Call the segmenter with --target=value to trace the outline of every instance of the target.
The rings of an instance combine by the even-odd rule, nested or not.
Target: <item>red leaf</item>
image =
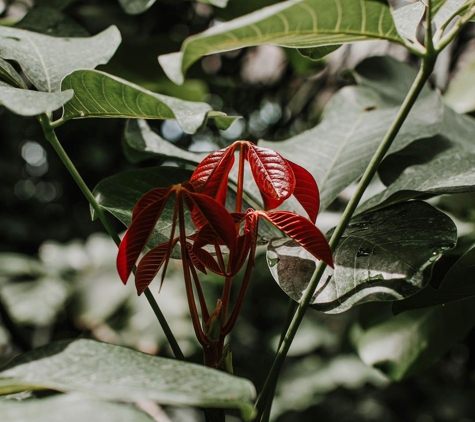
[[[221,204],[211,197],[202,194],[192,193],[188,193],[189,198],[193,201],[195,206],[194,211],[199,211],[201,215],[200,218],[200,224],[203,228],[205,224],[209,224],[223,242],[230,250],[234,249],[236,241],[236,231],[234,221],[231,215]]]
[[[153,280],[164,263],[170,256],[171,250],[177,242],[176,238],[173,243],[167,242],[160,244],[151,250],[143,257],[138,266],[135,278],[135,283],[138,295],[142,294]]]
[[[263,200],[263,205],[265,210],[272,210],[277,208],[286,200],[284,199],[277,199],[271,198],[261,192],[261,196]]]
[[[188,242],[187,241],[186,245],[190,259],[194,267],[200,271],[205,274],[207,274],[205,265],[201,262],[193,251],[193,245]]]
[[[311,254],[318,259],[323,261],[333,268],[333,262],[332,253],[328,243],[325,237],[321,232],[311,221],[304,217],[294,213],[286,211],[277,211],[268,213],[260,212],[256,212],[262,217],[266,219],[302,246]]]
[[[193,247],[190,251],[190,257],[192,260],[194,267],[205,273],[207,272],[202,270],[195,264],[195,259],[205,267],[214,273],[223,276],[225,275],[223,269],[219,265],[211,254],[207,251],[201,248],[197,248]]]
[[[151,203],[140,212],[133,220],[122,241],[120,244],[117,259],[117,267],[120,277],[125,285],[135,264],[146,244],[162,212],[170,194],[170,189],[167,194],[155,202]]]
[[[234,156],[235,146],[231,144],[231,146],[214,152],[205,157],[197,167],[194,172],[190,180],[190,181],[198,193],[203,193],[214,198],[217,198],[223,205],[226,195],[228,175],[234,161]]]
[[[296,186],[293,194],[295,197],[305,210],[309,216],[310,220],[315,223],[318,214],[320,202],[319,192],[317,184],[313,176],[304,168],[292,162],[287,160],[293,171],[296,179]]]
[[[243,235],[237,238],[237,246],[235,252],[230,256],[231,264],[231,272],[230,276],[233,276],[237,274],[244,264],[247,257],[251,248],[252,243],[255,238],[251,232],[248,232]]]
[[[268,197],[278,200],[282,199],[284,200],[291,196],[295,188],[296,183],[294,174],[292,169],[285,159],[281,155],[274,151],[266,148],[260,148],[253,145],[249,144],[248,160],[250,165],[253,176],[258,187],[261,192]]]
[[[140,212],[144,210],[147,206],[154,202],[162,200],[168,193],[169,195],[170,188],[156,188],[151,190],[142,196],[136,204],[133,211],[132,219],[135,219]]]

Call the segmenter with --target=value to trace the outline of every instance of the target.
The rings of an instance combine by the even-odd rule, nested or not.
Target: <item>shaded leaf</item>
[[[319,60],[323,58],[329,54],[339,49],[342,45],[338,45],[331,45],[319,47],[300,49],[298,50],[301,55],[305,57],[309,58],[313,60]]]
[[[151,417],[133,406],[124,404],[104,402],[90,397],[82,396],[78,394],[67,394],[49,398],[37,399],[31,399],[19,401],[13,400],[5,400],[0,402],[0,413],[2,416],[2,422],[88,422],[92,421],[111,422],[154,422]]]
[[[467,113],[475,110],[475,87],[472,82],[475,74],[475,60],[472,60],[467,63],[464,66],[459,72],[457,72],[449,84],[444,94],[444,102],[459,113]]]
[[[470,298],[475,297],[475,281],[473,275],[475,272],[475,249],[471,249],[466,253],[453,265],[445,276],[440,287],[437,289],[429,285],[418,293],[402,301],[393,303],[393,312],[398,313],[406,310],[422,308],[443,304]]]
[[[24,30],[1,26],[0,31],[0,58],[17,61],[27,77],[39,91],[53,92],[60,91],[61,80],[68,74],[78,69],[90,69],[102,64],[107,63],[114,53],[121,41],[120,33],[116,27],[112,26],[95,36],[84,38],[58,38]]]
[[[142,154],[133,156],[135,162],[154,157],[166,157],[170,159],[177,160],[192,164],[198,164],[208,154],[183,150],[182,148],[177,147],[170,142],[162,138],[151,129],[147,121],[140,119],[127,121],[124,135],[127,146]]]
[[[444,355],[454,343],[462,339],[475,324],[474,300],[470,299],[442,306],[437,306],[426,309],[405,312],[373,326],[366,331],[362,330],[356,336],[356,347],[361,359],[368,365],[378,368],[394,381],[398,381],[426,368]]]
[[[203,125],[211,108],[208,104],[200,102],[190,102],[152,92],[130,82],[102,72],[90,70],[78,70],[67,76],[62,83],[62,89],[74,89],[74,98],[65,105],[63,119],[95,117],[106,118],[135,118],[158,119],[175,119],[186,133],[194,133]]]
[[[119,0],[120,4],[126,13],[131,14],[140,14],[144,12],[154,4],[157,0]],[[197,0],[203,3],[208,3],[215,6],[220,7],[226,7],[228,0]]]
[[[400,204],[353,218],[333,255],[335,269],[326,269],[311,303],[313,308],[326,313],[338,313],[343,312],[358,304],[370,301],[389,301],[402,299],[415,293],[429,281],[423,272],[443,253],[454,246],[457,239],[456,227],[449,217],[424,202],[415,201]],[[292,242],[281,240],[274,240],[269,243],[267,257],[271,272],[279,285],[292,299],[299,301],[316,267],[315,260],[305,251]]]
[[[314,128],[281,142],[259,141],[259,145],[274,149],[287,159],[297,163],[306,169],[314,176],[320,191],[321,208],[325,209],[339,194],[344,189],[362,175],[396,115],[407,89],[415,76],[415,71],[406,65],[390,58],[372,58],[364,62],[364,66],[358,68],[365,77],[361,79],[362,83],[370,86],[345,87],[335,94],[325,109],[321,123]],[[443,113],[443,106],[437,93],[426,89],[421,95],[392,145],[391,151],[400,150],[415,140],[432,136],[439,132]]]
[[[131,402],[150,400],[169,405],[230,408],[239,408],[244,419],[249,420],[253,413],[252,401],[256,395],[252,384],[247,380],[199,365],[149,355],[126,348],[90,340],[83,339],[59,341],[34,350],[14,358],[0,373],[0,393],[6,394],[31,389],[50,389],[68,392],[84,392],[98,398],[109,400]]]
[[[44,113],[48,113],[58,109],[73,97],[73,91],[69,90],[61,92],[53,92],[55,93],[34,91],[20,88],[14,88],[7,84],[0,81],[0,104],[4,106],[11,111],[22,116],[35,116]]]
[[[388,5],[382,2],[370,0],[365,1],[343,0],[291,0],[269,6],[221,25],[215,26],[200,34],[187,38],[182,45],[180,52],[159,56],[159,61],[168,77],[178,84],[182,84],[186,70],[201,57],[209,54],[264,44],[272,44],[295,48],[303,48],[324,46],[375,39],[383,39],[403,43],[397,32]]]
[[[28,89],[25,83],[21,77],[11,64],[4,60],[0,58],[0,78],[14,87]]]

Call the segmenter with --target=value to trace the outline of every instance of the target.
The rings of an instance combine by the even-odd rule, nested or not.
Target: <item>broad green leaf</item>
[[[198,153],[187,151],[175,146],[170,142],[162,138],[152,130],[145,120],[137,119],[139,120],[129,120],[126,125],[124,136],[127,146],[140,154],[135,156],[138,162],[145,158],[156,157],[167,157],[176,160],[197,165],[208,153]]]
[[[353,86],[344,88],[334,95],[325,109],[321,123],[314,128],[281,142],[259,141],[259,146],[274,149],[285,157],[310,171],[316,180],[320,190],[321,209],[325,209],[343,190],[362,175],[396,115],[405,92],[414,73],[413,69],[392,59],[382,58],[373,58],[366,61],[361,70],[364,77],[360,76],[362,83],[369,86]],[[440,131],[443,109],[439,96],[436,92],[425,89],[402,127],[391,148],[393,152],[401,149],[417,139],[433,136]]]
[[[398,36],[388,5],[383,2],[372,0],[290,0],[269,6],[223,24],[215,26],[200,34],[190,37],[184,41],[180,52],[159,56],[159,61],[168,77],[177,84],[183,83],[185,73],[190,66],[203,56],[215,53],[264,44],[273,44],[285,47],[298,48],[307,48],[378,39],[383,39],[402,44],[402,39]]]
[[[27,77],[39,91],[53,92],[60,91],[61,80],[72,71],[79,69],[90,69],[102,64],[107,63],[114,53],[121,41],[120,33],[116,27],[112,26],[95,36],[86,38],[59,38],[15,28],[0,27],[0,57],[7,60],[14,60],[19,64]]]
[[[157,187],[166,187],[189,180],[192,172],[174,167],[157,167],[123,172],[107,178],[101,181],[95,188],[93,193],[100,206],[108,211],[112,214],[128,227],[131,222],[133,210],[137,201],[147,192]],[[170,200],[165,208],[153,234],[150,238],[148,244],[152,247],[168,240],[170,232],[174,208],[174,203]],[[188,229],[192,232],[195,228],[189,220]]]
[[[203,125],[211,111],[211,107],[207,103],[186,101],[152,92],[138,86],[127,81],[105,73],[93,70],[78,70],[67,76],[62,83],[62,90],[74,89],[74,98],[64,106],[63,120],[68,120],[74,118],[85,118],[90,117],[111,118],[175,119],[186,133],[194,133]],[[221,118],[221,112],[217,114]]]
[[[356,217],[352,219],[333,256],[336,269],[327,268],[311,303],[313,308],[326,313],[341,313],[356,305],[370,301],[392,301],[402,299],[415,293],[423,287],[428,280],[424,272],[443,252],[453,247],[457,239],[456,227],[449,217],[424,202],[413,201]],[[287,239],[271,241],[268,246],[267,259],[272,274],[282,289],[295,301],[299,301],[316,267],[317,261],[301,247]]]
[[[131,14],[139,14],[144,12],[154,4],[157,0],[119,0],[120,4],[126,13]],[[228,0],[197,0],[203,3],[208,3],[218,7],[226,7]]]
[[[153,418],[131,405],[100,401],[96,399],[76,394],[69,394],[65,395],[59,395],[51,398],[20,400],[6,400],[0,401],[0,413],[2,416],[2,422],[87,422],[93,421],[110,422],[154,422]]]
[[[14,26],[17,28],[57,37],[88,37],[89,35],[88,31],[55,7],[41,6],[34,8],[19,22]]]
[[[430,308],[405,312],[373,326],[366,331],[361,330],[356,337],[356,347],[361,359],[368,365],[378,368],[393,380],[398,381],[426,368],[444,355],[456,341],[461,340],[475,324],[475,303],[474,298],[442,306],[436,306]]]
[[[443,97],[445,103],[459,113],[468,113],[475,110],[475,86],[473,82],[475,74],[475,60],[473,60],[464,65],[464,66],[455,76],[451,81]]]
[[[14,87],[28,89],[25,83],[21,77],[11,64],[4,60],[0,58],[0,78],[7,82]]]
[[[58,109],[73,97],[73,91],[69,90],[61,92],[56,92],[52,93],[48,92],[41,92],[18,88],[14,88],[7,84],[0,81],[0,104],[4,106],[11,111],[22,116],[35,116],[44,113],[51,112]]]
[[[35,349],[13,359],[0,373],[0,393],[6,394],[31,389],[49,389],[61,391],[86,393],[100,399],[129,402],[148,400],[170,405],[229,408],[239,408],[244,419],[249,420],[254,412],[252,402],[255,396],[255,389],[250,381],[199,365],[145,354],[123,347],[91,340],[82,339],[60,341]]]
[[[456,11],[466,4],[468,5],[471,2],[467,0],[446,0],[435,15],[433,21],[438,29],[443,25],[447,23],[453,16]]]
[[[393,312],[398,313],[406,310],[415,309],[444,304],[465,299],[471,298],[475,296],[475,281],[473,276],[475,272],[475,249],[471,249],[458,260],[450,269],[444,278],[440,287],[436,289],[430,285],[411,297],[393,304]]]
[[[411,41],[416,41],[417,30],[422,19],[424,15],[426,8],[423,2],[417,0],[417,2],[409,4],[399,8],[392,12],[394,21],[398,32],[400,36],[405,38]]]

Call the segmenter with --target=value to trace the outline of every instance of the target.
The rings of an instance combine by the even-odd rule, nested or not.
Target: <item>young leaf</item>
[[[0,80],[0,104],[1,104],[14,113],[24,116],[35,116],[44,113],[48,113],[58,109],[73,97],[73,91],[69,90],[61,92],[54,92],[54,93],[34,91],[20,88],[14,88]]]
[[[168,405],[222,408],[238,408],[244,420],[250,420],[254,413],[252,402],[255,396],[254,386],[248,380],[227,374],[221,371],[190,363],[148,355],[127,348],[86,339],[58,341],[28,352],[13,359],[0,373],[0,393],[5,394],[32,389],[50,389],[67,392],[81,392],[102,399],[114,401],[133,402],[149,400]]]
[[[455,303],[418,310],[403,313],[373,326],[366,331],[362,331],[356,336],[356,348],[361,359],[368,365],[378,368],[394,381],[399,381],[426,368],[445,354],[454,343],[462,339],[475,324],[475,302],[473,298]]]
[[[435,15],[433,21],[438,29],[443,25],[447,23],[448,21],[458,9],[465,5],[469,6],[470,2],[469,0],[446,0]]]
[[[134,406],[127,404],[113,403],[97,400],[99,399],[84,396],[79,394],[65,394],[41,399],[15,400],[6,400],[0,401],[0,413],[4,422],[62,422],[66,421],[71,422],[109,421],[120,422],[153,422],[154,419]]]
[[[264,44],[273,44],[286,47],[299,48],[316,47],[376,39],[389,40],[398,43],[403,43],[395,28],[388,5],[383,2],[372,0],[361,1],[347,0],[291,0],[275,4],[226,23],[211,28],[200,34],[187,38],[183,44],[180,52],[159,56],[159,61],[168,77],[177,84],[182,84],[186,70],[200,58],[209,54]]]
[[[415,42],[417,39],[417,30],[422,19],[424,15],[426,7],[422,1],[417,1],[417,2],[409,4],[399,8],[392,12],[395,24],[399,35],[411,41]]]
[[[91,69],[101,64],[107,63],[114,53],[121,41],[120,33],[114,25],[95,36],[84,38],[58,38],[14,28],[2,26],[0,30],[0,42],[1,46],[0,55],[3,59],[17,61],[27,77],[39,91],[52,92],[60,91],[61,80],[68,74],[78,69]]]
[[[211,108],[208,104],[200,102],[191,102],[151,92],[127,81],[102,72],[91,70],[78,70],[67,76],[62,83],[62,90],[73,89],[75,94],[72,100],[65,105],[63,119],[95,117],[108,118],[176,119],[179,124],[186,133],[194,133],[203,125]]]
[[[333,256],[335,266],[334,270],[327,268],[311,304],[315,309],[327,313],[341,313],[358,304],[370,301],[398,300],[413,294],[426,285],[428,280],[424,272],[443,252],[453,247],[457,238],[456,227],[450,218],[424,202],[413,201],[356,217],[351,222]],[[269,242],[267,256],[270,270],[280,287],[295,301],[299,301],[316,267],[313,257],[293,242],[277,239]]]
[[[296,180],[296,184],[293,195],[302,206],[308,214],[311,221],[315,223],[318,214],[320,203],[319,190],[314,178],[306,169],[294,163],[287,160],[287,162],[292,169]]]

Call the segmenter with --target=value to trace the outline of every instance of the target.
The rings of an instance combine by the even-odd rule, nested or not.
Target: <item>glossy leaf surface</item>
[[[239,408],[244,419],[249,419],[253,412],[252,401],[255,395],[253,385],[247,380],[199,365],[149,355],[126,348],[90,340],[82,339],[59,341],[26,353],[15,358],[0,372],[0,392],[4,394],[31,389],[50,389],[68,392],[83,392],[105,400],[131,402],[150,400],[169,405],[232,408]]]
[[[23,401],[9,400],[0,401],[0,413],[2,416],[2,422],[88,422],[92,421],[111,422],[153,422],[153,418],[132,405],[106,402],[76,394],[68,394],[49,398],[21,400]]]
[[[406,299],[393,304],[393,312],[397,313],[408,310],[428,307],[430,306],[439,305],[471,298],[475,296],[475,280],[473,275],[475,274],[475,249],[471,249],[460,258],[450,269],[445,276],[440,287],[437,289],[429,285],[417,294]]]
[[[89,70],[79,70],[67,76],[62,83],[62,89],[73,89],[75,94],[72,100],[65,105],[63,119],[94,117],[107,118],[175,119],[186,133],[194,133],[203,125],[211,108],[208,104],[200,102],[191,102],[151,92],[127,81],[102,72]]]
[[[383,58],[370,58],[357,68],[363,86],[345,87],[335,94],[325,108],[321,123],[314,128],[281,142],[259,141],[258,145],[274,149],[287,159],[297,163],[306,169],[314,176],[320,191],[321,208],[324,209],[338,196],[341,191],[361,176],[366,168],[394,118],[401,103],[415,76],[415,70],[393,59]],[[440,131],[443,109],[438,93],[425,89],[416,103],[413,110],[402,127],[391,148],[393,152],[403,148],[415,140],[435,135]]]
[[[406,312],[375,325],[357,335],[356,347],[360,357],[366,364],[378,368],[394,381],[398,381],[425,369],[446,353],[454,343],[462,339],[475,324],[475,300],[471,299],[456,303],[424,309]]]
[[[53,92],[55,93],[35,91],[19,88],[15,88],[1,81],[0,82],[0,104],[4,106],[11,111],[22,116],[35,116],[44,113],[52,112],[58,109],[73,97],[73,91],[69,90],[61,92]]]
[[[121,38],[118,30],[114,25],[95,36],[86,38],[58,38],[19,29],[2,26],[0,30],[0,55],[3,59],[17,61],[27,77],[39,91],[56,92],[60,90],[61,80],[68,74],[78,69],[91,69],[101,64],[107,63],[114,53],[120,43]]]
[[[177,84],[182,84],[186,70],[201,57],[209,54],[264,44],[272,44],[295,48],[307,48],[376,39],[384,39],[399,43],[403,42],[396,31],[389,7],[383,2],[376,1],[332,0],[291,0],[272,5],[218,26],[213,27],[202,33],[188,38],[183,44],[179,53],[174,53],[158,57],[159,61],[168,77]]]
[[[353,218],[333,256],[335,269],[326,268],[311,304],[315,309],[327,313],[339,313],[345,311],[358,304],[370,301],[386,301],[399,300],[415,293],[429,281],[423,273],[438,257],[442,253],[455,245],[457,235],[454,223],[444,214],[424,202],[408,202]],[[271,272],[279,285],[292,299],[299,301],[316,267],[315,260],[304,250],[294,243],[284,240],[272,240],[268,246],[267,258]]]

